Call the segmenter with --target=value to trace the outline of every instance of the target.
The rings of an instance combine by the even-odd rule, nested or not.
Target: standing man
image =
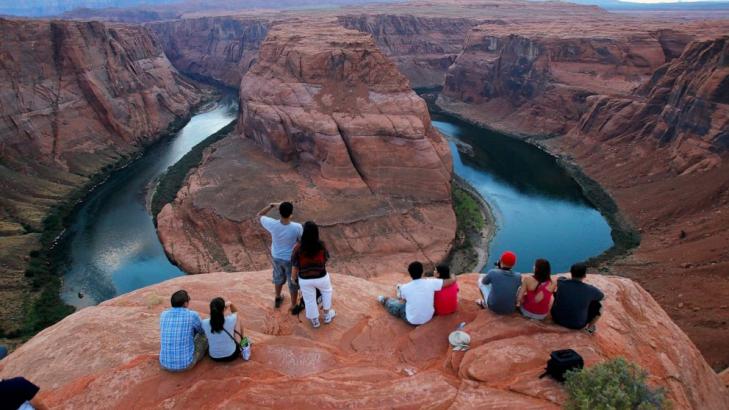
[[[291,217],[293,213],[293,205],[289,202],[284,202],[280,203],[272,203],[257,213],[260,218],[261,225],[270,233],[272,240],[271,250],[273,269],[273,282],[275,286],[275,308],[279,308],[283,301],[282,290],[284,283],[288,283],[291,301],[291,308],[296,307],[298,291],[298,284],[293,282],[291,277],[292,269],[291,257],[293,249],[303,233],[303,228],[301,224],[291,221]],[[281,219],[279,220],[266,216],[266,214],[278,206]]]

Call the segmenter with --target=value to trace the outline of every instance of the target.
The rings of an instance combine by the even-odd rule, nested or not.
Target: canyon
[[[168,255],[186,271],[196,273],[224,270],[262,269],[270,264],[267,237],[254,213],[270,202],[285,200],[293,201],[297,220],[316,220],[332,253],[338,254],[333,266],[343,273],[367,277],[384,269],[395,270],[403,268],[403,261],[418,259],[435,262],[446,256],[455,235],[455,218],[451,205],[451,160],[448,146],[442,136],[432,127],[425,102],[412,91],[408,81],[375,45],[370,36],[327,22],[289,22],[273,26],[261,46],[257,62],[243,77],[240,88],[241,107],[237,130],[208,149],[200,166],[189,175],[176,200],[164,207],[157,218],[159,235]]]
[[[461,408],[522,403],[525,408],[555,408],[565,400],[565,392],[549,380],[535,381],[550,351],[568,344],[581,348],[589,365],[620,354],[649,369],[651,384],[664,386],[678,408],[727,408],[728,395],[714,371],[729,368],[729,308],[722,298],[729,293],[729,175],[725,170],[729,137],[729,41],[726,20],[695,20],[668,13],[648,18],[566,3],[507,0],[427,0],[310,11],[193,11],[171,15],[144,15],[144,26],[100,22],[0,20],[0,84],[0,184],[6,194],[0,199],[1,329],[6,334],[20,331],[23,301],[40,293],[27,272],[41,243],[48,218],[102,174],[123,163],[182,122],[211,93],[201,82],[236,90],[241,105],[236,129],[204,151],[200,164],[190,170],[178,195],[157,214],[158,234],[169,258],[193,275],[145,288],[81,311],[41,333],[0,364],[2,375],[23,373],[38,381],[51,407],[125,405],[137,397],[147,406],[178,407],[195,400],[195,392],[235,385],[242,389],[220,407],[262,397],[269,406],[283,404],[277,388],[294,384],[313,400],[305,405],[338,407],[347,399],[366,407],[432,405]],[[435,102],[439,110],[532,143],[557,157],[589,193],[598,183],[610,195],[627,227],[640,234],[640,244],[595,266],[603,274],[590,279],[609,294],[604,322],[594,337],[512,317],[496,318],[466,303],[477,295],[471,276],[465,275],[459,313],[413,330],[393,321],[373,301],[405,278],[384,272],[401,272],[410,259],[436,264],[449,253],[456,225],[451,202],[452,163],[447,142],[432,125],[427,105],[412,88],[441,89]],[[268,237],[253,216],[268,203],[284,199],[295,202],[295,220],[317,220],[333,253],[338,316],[332,331],[316,333],[289,316],[271,311],[269,272],[219,274],[268,268]],[[254,309],[244,314],[261,351],[251,364],[217,367],[206,361],[193,373],[170,378],[156,369],[157,317],[168,295],[180,286],[195,293],[193,307],[206,312],[204,301],[223,292],[227,298],[249,301]],[[472,337],[472,349],[465,354],[450,352],[444,337],[462,320]],[[516,369],[505,356],[515,353],[514,345],[523,348],[525,365]],[[322,381],[335,383],[342,397],[312,386]],[[305,359],[287,369],[292,350]],[[97,352],[93,364],[85,363],[80,353]],[[121,338],[112,324],[137,337]],[[414,395],[426,385],[433,395]]]
[[[423,326],[411,327],[384,311],[375,296],[394,292],[394,284],[408,280],[403,274],[384,273],[372,281],[333,273],[335,321],[316,330],[284,311],[271,310],[269,271],[189,275],[151,286],[82,310],[37,335],[0,364],[0,376],[23,374],[41,387],[40,399],[51,408],[187,408],[194,407],[221,408],[294,406],[298,408],[497,408],[558,409],[566,398],[563,386],[550,378],[539,379],[550,351],[570,346],[583,355],[587,367],[618,355],[635,362],[650,372],[649,384],[664,387],[675,408],[718,410],[729,407],[729,393],[695,347],[644,289],[629,279],[591,274],[588,281],[606,291],[605,312],[595,336],[513,316],[499,316],[478,308],[471,301],[478,296],[474,274],[460,276],[460,310],[454,315],[438,317]],[[158,362],[158,316],[168,306],[170,294],[183,287],[191,294],[191,309],[208,312],[207,300],[219,296],[246,307],[238,313],[253,343],[250,362],[215,363],[206,357],[189,372],[173,374],[160,370]],[[449,347],[446,337],[462,321],[471,338],[470,350],[458,353]]]
[[[631,257],[600,264],[603,270],[632,277],[648,288],[700,347],[717,370],[729,366],[729,358],[722,346],[728,330],[729,310],[718,301],[727,283],[725,264],[729,262],[720,245],[726,229],[723,194],[725,185],[720,164],[723,157],[725,86],[720,75],[714,79],[715,100],[690,104],[691,114],[680,114],[682,106],[660,116],[679,117],[678,128],[695,128],[700,138],[671,137],[672,154],[646,141],[637,141],[633,127],[642,127],[670,99],[680,98],[682,88],[667,83],[652,85],[671,62],[679,62],[674,71],[678,75],[689,66],[705,64],[703,54],[684,54],[684,49],[695,42],[710,41],[722,35],[726,20],[693,20],[663,12],[660,19],[610,13],[596,7],[546,3],[455,1],[414,1],[406,5],[364,6],[357,10],[321,12],[320,19],[334,19],[340,24],[372,35],[379,48],[393,61],[414,86],[431,87],[442,81],[443,89],[436,102],[440,108],[470,121],[529,140],[560,157],[567,164],[575,164],[585,171],[582,176],[600,183],[616,201],[624,227],[639,233],[643,240]],[[197,32],[188,31],[184,43],[191,45],[212,36],[212,54],[185,64],[190,67],[202,67],[209,58],[235,68],[255,60],[257,43],[245,48],[246,39],[220,41],[215,33],[233,21],[249,21],[251,15],[222,17],[216,26]],[[625,135],[605,141],[597,127],[582,129],[594,108],[609,103],[614,111],[602,109],[603,117],[616,116],[608,124]],[[678,261],[671,248],[682,245],[694,255]],[[178,48],[183,55],[207,55],[203,47]],[[671,284],[686,275],[688,287],[677,294]],[[293,17],[289,11],[264,16],[270,22]],[[154,23],[155,30],[162,31],[158,26],[201,24],[184,21]],[[202,77],[221,78],[215,71],[197,70]],[[662,124],[663,139],[675,126]],[[652,102],[644,103],[652,86],[655,90]],[[607,143],[612,144],[609,157],[600,148]],[[654,255],[647,261],[640,256],[644,249]],[[237,50],[236,58],[227,58],[225,50]],[[630,162],[617,152],[640,159]],[[225,83],[235,87],[237,74]],[[665,89],[673,87],[675,91],[664,96]],[[711,117],[710,124],[695,121]],[[687,240],[681,231],[692,233]],[[643,105],[642,114],[633,114]],[[247,69],[237,69],[242,77]],[[639,181],[652,181],[649,187]],[[709,293],[713,298],[697,297]],[[701,136],[709,126],[708,136]]]
[[[0,71],[0,136],[0,185],[4,189],[0,204],[0,259],[2,312],[0,326],[4,332],[15,332],[23,322],[23,306],[33,289],[43,288],[45,282],[31,286],[32,277],[25,275],[29,252],[39,248],[48,217],[90,183],[100,173],[130,158],[168,129],[183,121],[205,93],[178,74],[168,60],[159,44],[148,30],[140,27],[107,25],[99,23],[17,21],[0,19],[2,65]]]

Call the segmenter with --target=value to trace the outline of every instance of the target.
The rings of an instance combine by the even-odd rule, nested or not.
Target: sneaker
[[[280,296],[275,298],[275,302],[274,304],[276,309],[280,308],[281,305],[284,300],[283,296]]]
[[[593,335],[596,331],[596,325],[594,324],[593,324],[586,326],[584,329],[585,332],[591,335]]]
[[[331,323],[331,321],[335,318],[336,314],[335,310],[333,309],[331,309],[326,315],[324,319],[324,323],[327,324]]]
[[[320,322],[318,318],[312,318],[314,319],[310,319],[310,321],[313,327],[315,328],[319,328],[320,326]]]
[[[381,295],[377,297],[377,299],[379,303],[384,305],[386,301],[386,297]]]

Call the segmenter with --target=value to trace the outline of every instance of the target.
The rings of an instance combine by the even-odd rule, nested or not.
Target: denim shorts
[[[294,283],[291,279],[292,269],[292,265],[290,261],[286,260],[278,259],[274,258],[273,263],[272,280],[275,285],[283,285],[284,283],[288,283],[288,287],[292,292],[296,292],[299,288],[298,284]]]

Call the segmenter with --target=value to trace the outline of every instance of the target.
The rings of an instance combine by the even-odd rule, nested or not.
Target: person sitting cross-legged
[[[557,324],[572,329],[583,329],[592,335],[596,330],[596,323],[600,318],[602,306],[601,302],[604,298],[604,293],[594,286],[584,283],[588,267],[583,263],[577,263],[570,268],[571,279],[560,278],[557,282],[557,288],[551,310],[552,319]]]
[[[444,279],[423,279],[423,267],[422,263],[415,261],[408,266],[408,271],[413,281],[403,285],[398,285],[399,298],[395,298],[382,296],[378,296],[378,301],[383,304],[389,313],[404,320],[411,325],[421,325],[426,323],[431,320],[434,314],[434,293],[457,282],[455,278]]]
[[[534,271],[533,275],[522,275],[522,284],[517,299],[517,303],[523,316],[535,320],[544,320],[549,313],[555,290],[557,286],[556,281],[551,278],[551,265],[546,259],[536,259],[534,266]]]
[[[521,277],[519,273],[513,271],[513,267],[516,263],[516,256],[513,252],[507,251],[502,254],[496,269],[491,269],[488,273],[479,277],[478,284],[483,296],[483,300],[476,301],[483,308],[487,307],[493,312],[499,314],[509,314],[514,313],[517,305],[517,294],[521,285]]]
[[[186,290],[179,290],[172,295],[171,302],[172,308],[162,312],[160,319],[160,353],[159,360],[161,367],[165,370],[173,372],[181,372],[191,369],[205,354],[207,350],[207,340],[204,335],[201,318],[197,312],[188,309],[190,298]]]

